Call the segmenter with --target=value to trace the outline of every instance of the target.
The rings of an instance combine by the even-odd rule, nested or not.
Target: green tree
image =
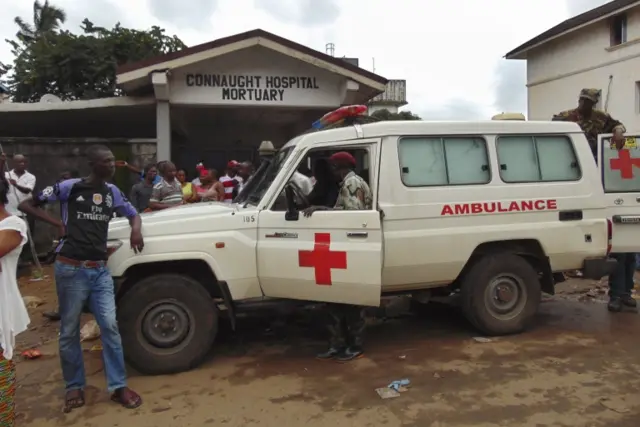
[[[118,66],[182,49],[186,46],[177,36],[167,36],[165,30],[155,26],[146,31],[125,28],[118,24],[110,29],[96,26],[86,18],[81,25],[82,34],[75,34],[66,30],[52,31],[44,38],[37,38],[30,42],[26,42],[21,38],[10,42],[15,58],[12,72],[8,80],[14,102],[37,102],[45,93],[53,94],[64,100],[92,99],[117,96],[122,95],[116,86],[116,70]]]
[[[383,110],[378,110],[371,114],[371,116],[379,120],[383,121],[402,120],[402,121],[407,120],[422,120],[422,118],[414,114],[409,111],[403,111],[396,113],[392,113],[386,109],[381,109]]]
[[[19,29],[16,37],[22,42],[27,44],[43,38],[52,33],[60,29],[61,25],[65,23],[66,19],[66,13],[60,8],[49,4],[48,0],[42,3],[38,0],[35,0],[33,6],[33,22],[28,22],[18,16],[14,20]]]

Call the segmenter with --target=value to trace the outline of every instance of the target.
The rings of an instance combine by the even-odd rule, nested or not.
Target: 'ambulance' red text
[[[557,210],[557,200],[553,199],[547,200],[528,200],[508,202],[481,202],[449,205],[445,205],[442,209],[441,216],[452,215],[450,216],[462,215],[485,214],[534,211]]]

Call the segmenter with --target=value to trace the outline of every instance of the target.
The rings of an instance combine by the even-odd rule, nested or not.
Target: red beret
[[[228,168],[230,169],[239,166],[239,164],[236,160],[232,160],[228,162],[227,167]]]
[[[350,153],[346,152],[339,152],[334,154],[328,159],[332,162],[345,162],[351,164],[352,166],[356,166],[356,161],[355,159]]]

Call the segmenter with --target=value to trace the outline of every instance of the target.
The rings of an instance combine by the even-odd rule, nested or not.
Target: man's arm
[[[608,113],[604,113],[605,115],[605,124],[604,128],[605,133],[614,133],[618,132],[621,133],[625,133],[626,129],[624,125],[619,121],[615,119]]]
[[[120,214],[128,218],[131,228],[130,244],[135,253],[139,253],[143,250],[144,244],[141,229],[141,219],[136,209],[126,198],[120,189],[115,186],[110,186],[114,197],[114,209]]]
[[[36,180],[35,176],[28,176],[27,181],[24,186],[18,185],[17,183],[13,184],[15,188],[24,194],[28,194],[32,192],[35,187],[36,181]]]
[[[149,202],[149,207],[153,210],[161,210],[169,208],[175,205],[167,204],[161,202],[162,198],[161,190],[158,185],[153,190]]]
[[[59,228],[62,236],[64,233],[64,223],[59,219],[51,216],[39,207],[49,203],[57,201],[62,202],[67,202],[71,189],[78,179],[72,179],[57,183],[42,190],[36,197],[25,200],[19,204],[18,208],[23,212]]]

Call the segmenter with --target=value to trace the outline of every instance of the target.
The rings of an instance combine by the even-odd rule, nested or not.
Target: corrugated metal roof
[[[528,41],[514,49],[505,55],[508,60],[536,45],[544,42],[565,32],[570,31],[580,26],[604,16],[615,12],[619,9],[638,3],[638,0],[615,0],[596,8],[566,20]]]

